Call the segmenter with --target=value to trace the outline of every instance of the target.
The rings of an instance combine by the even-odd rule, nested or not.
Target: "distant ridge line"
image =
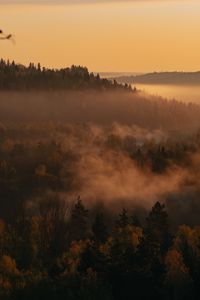
[[[149,84],[176,84],[174,85],[180,84],[180,85],[184,84],[195,85],[200,84],[200,71],[190,72],[183,72],[176,71],[172,72],[155,72],[138,75],[124,76],[115,77],[112,79],[116,79],[119,83],[126,83],[130,84],[134,83]]]

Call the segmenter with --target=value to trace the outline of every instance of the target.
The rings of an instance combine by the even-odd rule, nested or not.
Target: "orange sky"
[[[87,66],[91,71],[127,71],[140,72],[174,70],[200,70],[200,0],[171,1],[159,0],[155,1],[145,0],[122,2],[115,0],[102,3],[70,4],[63,0],[64,4],[13,4],[5,5],[0,1],[0,28],[9,33],[15,34],[16,46],[6,41],[0,41],[0,57],[27,64],[31,61],[50,67],[64,67],[73,64],[79,64]]]

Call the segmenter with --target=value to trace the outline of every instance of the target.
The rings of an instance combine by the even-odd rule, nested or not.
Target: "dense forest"
[[[106,79],[100,79],[100,76],[89,72],[86,67],[76,66],[73,65],[69,68],[64,68],[59,70],[55,69],[50,69],[42,67],[39,63],[35,65],[31,62],[27,68],[23,65],[1,59],[0,62],[0,90],[31,90],[35,89],[48,90],[58,90],[62,89],[66,90],[93,89],[104,90],[115,89],[120,89],[131,90],[131,87],[126,84],[125,85],[119,84],[115,81],[113,82]]]
[[[42,299],[57,300],[93,300],[156,299],[177,300],[198,299],[200,283],[200,229],[199,224],[200,204],[200,109],[198,105],[181,103],[147,95],[131,90],[129,86],[119,85],[90,74],[84,67],[72,67],[64,71],[42,70],[31,65],[27,68],[2,61],[0,71],[0,237],[0,300]]]
[[[159,130],[151,131],[134,126],[130,127],[114,124],[107,128],[89,124],[55,124],[51,122],[44,124],[1,124],[0,159],[0,291],[1,299],[125,299],[167,299],[196,299],[199,293],[200,275],[199,263],[200,257],[200,242],[199,217],[200,211],[199,166],[200,136],[198,132],[187,137],[183,142],[179,137],[171,139]]]
[[[0,227],[1,256],[0,261],[0,291],[1,299],[92,299],[184,299],[198,299],[200,282],[199,259],[200,259],[199,246],[200,232],[199,227],[180,226],[175,232],[171,232],[168,221],[168,216],[164,206],[158,202],[152,207],[143,226],[137,216],[129,214],[124,208],[113,222],[112,227],[107,224],[103,209],[92,214],[84,205],[79,198],[71,209],[65,202],[61,202],[56,198],[50,198],[41,203],[37,216],[21,216],[11,225],[1,220]]]
[[[174,100],[168,101],[160,97],[149,96],[138,91],[125,91],[116,89],[116,90],[99,91],[97,90],[63,91],[58,90],[54,91],[40,91],[36,90],[32,91],[0,91],[0,121],[4,123],[13,122],[21,123],[32,122],[47,122],[82,123],[92,123],[100,125],[109,125],[114,122],[129,126],[133,125],[152,130],[161,130],[169,132],[172,134],[177,132],[181,135],[196,131],[200,126],[200,106],[192,103],[182,103]]]

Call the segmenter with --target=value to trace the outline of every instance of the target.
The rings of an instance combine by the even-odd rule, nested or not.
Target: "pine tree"
[[[87,238],[89,234],[89,228],[88,211],[84,206],[81,200],[79,196],[75,204],[71,214],[71,224],[70,222],[71,228],[71,239],[74,240],[79,240]]]
[[[170,241],[170,235],[168,221],[168,215],[166,211],[165,210],[165,205],[158,202],[153,206],[153,207],[146,220],[147,221],[147,225],[145,231],[146,236],[148,240],[152,243],[157,244],[162,252],[164,252],[168,249]]]
[[[139,218],[138,219],[137,215],[132,215],[131,218],[131,225],[138,227],[141,227],[141,224]]]
[[[126,209],[122,209],[122,211],[119,215],[119,217],[117,221],[116,222],[117,227],[121,227],[122,228],[126,227],[129,223],[129,219],[128,214]]]
[[[108,235],[107,227],[106,226],[104,222],[103,214],[102,213],[98,213],[95,218],[92,228],[94,239],[94,240],[98,242],[103,243],[105,242]]]

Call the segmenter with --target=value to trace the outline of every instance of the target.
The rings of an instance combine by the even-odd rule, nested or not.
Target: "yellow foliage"
[[[178,275],[182,273],[183,274],[187,274],[188,272],[188,270],[185,265],[183,261],[183,258],[181,253],[174,249],[170,250],[169,250],[166,256],[165,261],[166,266],[168,273],[169,273],[173,276],[174,276]]]
[[[7,255],[3,255],[0,261],[0,269],[3,274],[10,275],[18,275],[19,273],[18,269],[17,268],[16,263],[14,259]]]
[[[2,151],[7,153],[8,151],[8,153],[12,151],[14,147],[14,142],[12,140],[8,139],[7,139],[2,143],[1,147]]]
[[[67,273],[68,273],[72,274],[76,272],[78,266],[80,261],[80,258],[81,254],[85,249],[91,242],[88,240],[81,241],[81,240],[79,241],[73,241],[70,248],[68,252],[63,255],[62,259],[61,259],[64,264],[65,266],[66,264]]]
[[[6,278],[7,279],[0,277],[0,296],[2,292],[3,293],[8,295],[12,289],[12,285],[10,281]]]
[[[184,299],[186,294],[189,293],[190,287],[192,283],[189,272],[188,268],[185,266],[182,255],[179,251],[178,251],[174,249],[173,250],[169,250],[166,256],[165,263],[167,272],[166,275],[165,281],[165,285],[170,293],[170,299]],[[189,299],[188,297],[185,298]]]
[[[113,237],[109,237],[105,243],[101,245],[100,246],[100,250],[103,254],[108,255],[110,254],[110,249],[113,244]]]
[[[100,251],[107,256],[110,255],[110,251],[112,247],[115,243],[119,243],[122,247],[126,248],[127,245],[132,246],[134,252],[135,251],[136,251],[140,243],[141,239],[143,235],[143,231],[142,228],[131,225],[127,225],[127,226],[122,228],[118,228],[115,236],[113,237],[109,237],[106,242],[106,243],[100,246]]]
[[[143,232],[142,228],[138,227],[132,226],[132,244],[134,248],[137,248],[139,246],[143,233]]]
[[[46,166],[44,165],[39,165],[35,170],[35,175],[39,176],[43,176],[47,175],[47,173]]]
[[[128,243],[132,245],[135,250],[138,246],[142,237],[143,233],[143,232],[142,228],[131,225],[127,225],[126,227],[118,229],[118,233],[117,237],[116,237],[118,241],[123,243],[126,244]]]
[[[181,227],[180,225],[178,232],[174,241],[174,248],[181,252],[183,252],[186,244],[188,248],[188,250],[191,256],[200,257],[200,250],[199,246],[200,236],[200,227],[190,228],[189,226],[183,225]]]

